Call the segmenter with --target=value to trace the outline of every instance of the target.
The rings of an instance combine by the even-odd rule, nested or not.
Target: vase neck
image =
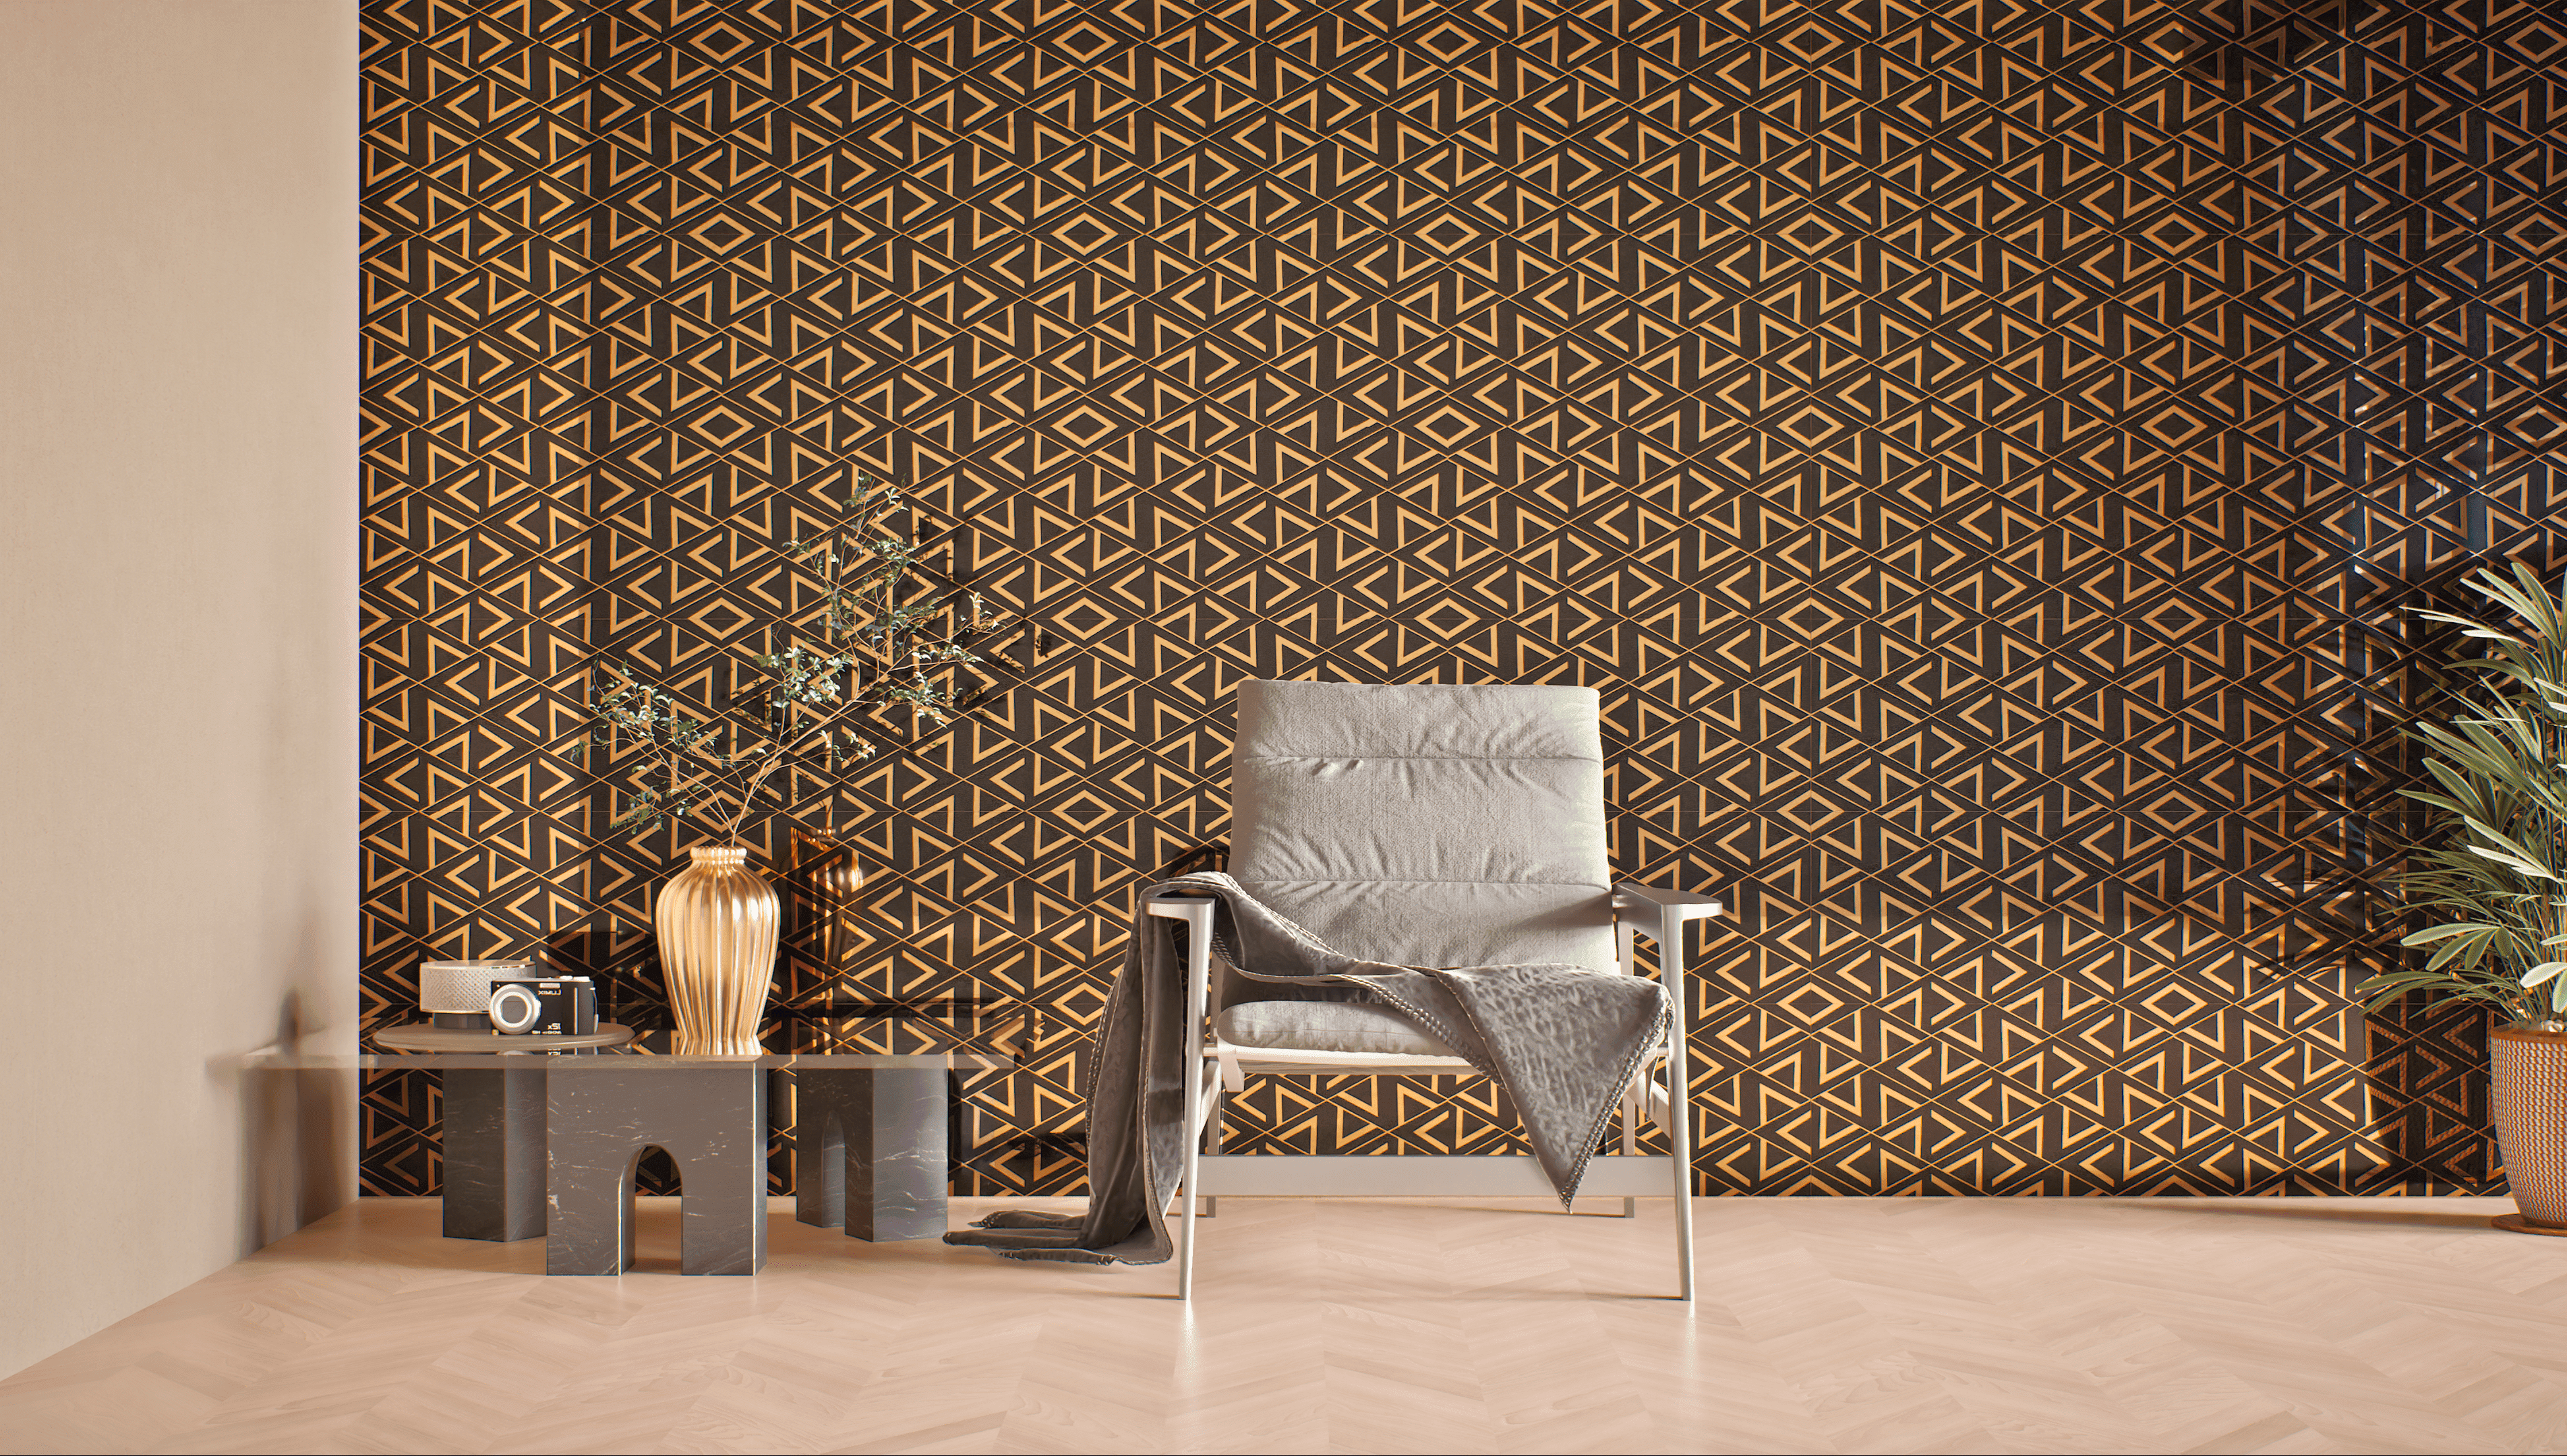
[[[696,846],[690,849],[693,864],[701,866],[744,866],[747,851],[743,846]]]

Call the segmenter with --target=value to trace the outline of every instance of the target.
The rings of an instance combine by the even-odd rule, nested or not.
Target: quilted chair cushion
[[[1589,688],[1538,686],[1397,686],[1254,681],[1241,683],[1233,784],[1234,830],[1230,871],[1250,893],[1342,952],[1396,964],[1439,966],[1546,962],[1614,968],[1596,692]],[[1225,976],[1218,1004],[1274,996],[1256,983]]]
[[[1294,1001],[1249,1001],[1222,1010],[1214,1020],[1221,1038],[1232,1045],[1249,1048],[1426,1057],[1455,1057],[1451,1047],[1414,1027],[1400,1013],[1379,1005]]]

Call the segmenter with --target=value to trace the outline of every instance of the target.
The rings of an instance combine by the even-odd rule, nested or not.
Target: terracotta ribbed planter
[[[2495,1226],[2519,1232],[2567,1236],[2567,1031],[2544,1030],[2518,1022],[2490,1031],[2491,1103],[2500,1152],[2518,1213],[2497,1218]]]
[[[675,1051],[680,1055],[754,1056],[763,1050],[757,1038],[774,973],[778,931],[778,898],[763,876],[746,865],[746,849],[736,847],[698,847],[691,849],[692,863],[662,888],[653,911],[665,981],[677,1027]]]

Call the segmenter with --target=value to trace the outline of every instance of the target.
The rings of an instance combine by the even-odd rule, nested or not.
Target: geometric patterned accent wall
[[[420,959],[552,949],[604,972],[625,1020],[662,1017],[646,909],[678,846],[605,835],[602,790],[568,755],[593,654],[617,650],[701,689],[774,632],[776,551],[863,467],[912,475],[930,566],[1024,618],[981,715],[906,744],[807,815],[872,876],[847,927],[790,948],[782,999],[1023,1000],[1046,1014],[1022,1069],[970,1083],[959,1192],[1076,1190],[1082,1066],[1138,884],[1226,839],[1231,689],[1243,678],[1586,683],[1602,691],[1618,873],[1738,897],[1695,954],[1701,1185],[1714,1192],[2234,1193],[2487,1187],[2482,1027],[2465,1016],[2362,1016],[2347,996],[2399,931],[2366,890],[2407,831],[2388,719],[2425,692],[2441,649],[2398,618],[2491,555],[2554,562],[2549,478],[2566,425],[2553,111],[2567,29],[2534,6],[1781,4],[1179,5],[368,1],[365,7],[365,1005],[371,1022],[408,1018]],[[1507,1147],[1513,1118],[1470,1083],[1262,1080],[1232,1105],[1231,1146],[1351,1152]],[[404,1074],[367,1087],[365,1187],[436,1190],[434,1079]],[[761,853],[790,858],[794,825],[766,825]]]

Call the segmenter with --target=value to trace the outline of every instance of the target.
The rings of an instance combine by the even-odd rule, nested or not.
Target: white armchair
[[[1248,682],[1240,685],[1231,873],[1251,894],[1344,953],[1392,964],[1442,966],[1560,963],[1637,975],[1636,938],[1650,936],[1673,1013],[1671,1034],[1623,1095],[1620,1150],[1588,1162],[1580,1196],[1621,1197],[1628,1217],[1637,1197],[1672,1196],[1680,1299],[1693,1296],[1684,975],[1687,924],[1726,912],[1716,896],[1610,882],[1606,864],[1597,695],[1592,689]],[[1179,1264],[1180,1298],[1191,1298],[1198,1203],[1226,1193],[1241,1196],[1552,1196],[1552,1186],[1531,1155],[1238,1155],[1219,1152],[1219,1103],[1251,1075],[1479,1075],[1468,1063],[1388,1009],[1354,1000],[1278,999],[1279,988],[1233,974],[1214,953],[1214,901],[1170,895],[1147,903],[1148,914],[1187,923],[1187,1024],[1202,1041],[1202,1063],[1188,1083]],[[1640,1155],[1637,1124],[1646,1115],[1667,1133],[1668,1155]]]

